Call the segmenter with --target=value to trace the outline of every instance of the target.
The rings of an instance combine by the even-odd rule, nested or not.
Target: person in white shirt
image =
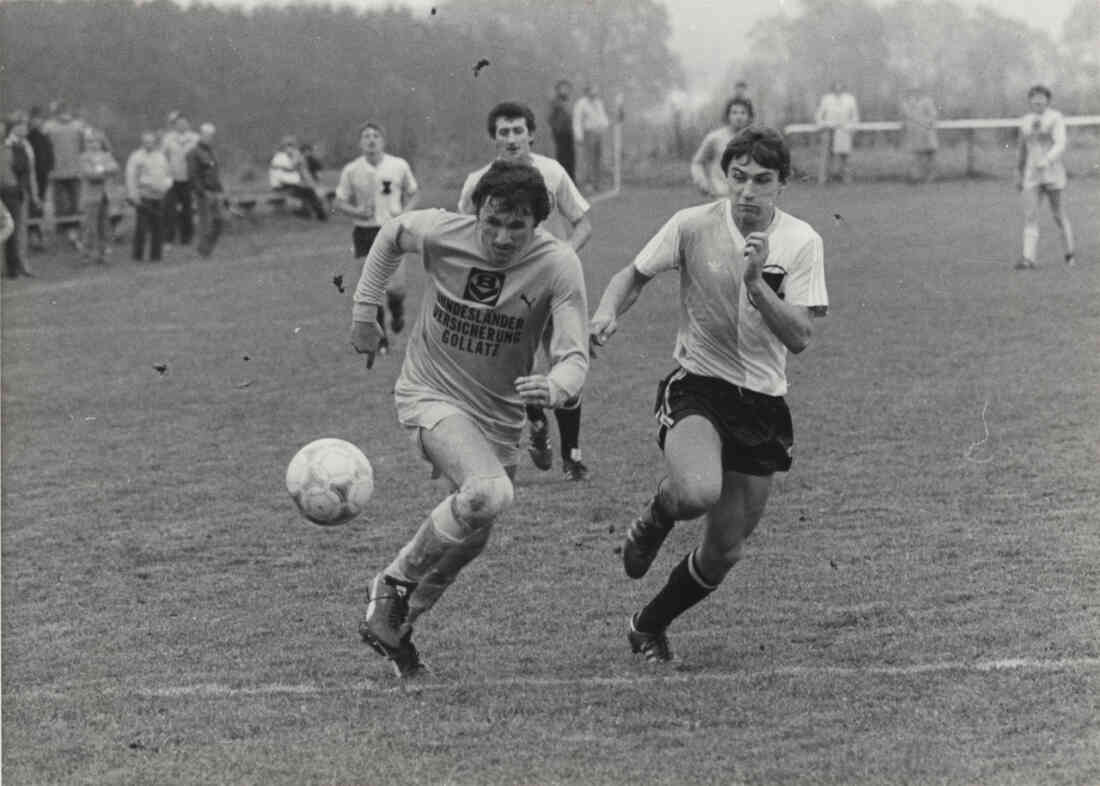
[[[1065,263],[1070,266],[1075,265],[1075,248],[1072,227],[1066,213],[1062,197],[1067,181],[1066,169],[1062,160],[1067,141],[1065,122],[1062,113],[1050,107],[1052,92],[1044,85],[1035,85],[1027,92],[1031,111],[1021,119],[1017,177],[1016,184],[1022,195],[1024,211],[1023,252],[1016,269],[1033,269],[1037,267],[1036,257],[1039,234],[1038,212],[1043,193],[1048,197],[1054,221],[1061,233]]]
[[[573,125],[575,142],[582,146],[585,165],[586,184],[594,192],[599,192],[601,185],[602,151],[603,139],[610,125],[608,116],[596,85],[589,84],[584,90],[584,94],[575,104],[573,110]]]
[[[577,253],[588,241],[593,230],[588,215],[590,206],[560,163],[554,159],[532,152],[536,123],[534,113],[528,105],[516,102],[501,102],[490,110],[486,127],[498,153],[495,160],[531,164],[538,170],[550,192],[551,212],[541,226],[556,238],[564,241]],[[582,481],[588,478],[588,469],[583,460],[580,444],[581,402],[579,397],[554,410],[559,433],[563,471],[566,480]],[[543,408],[529,403],[526,409],[530,430],[529,455],[536,467],[546,472],[553,466],[553,452],[550,444],[548,419]],[[487,165],[468,175],[459,197],[458,212],[468,214],[477,213],[473,197],[479,182],[492,165]],[[546,351],[537,356],[536,363],[540,367],[546,363]]]
[[[388,220],[415,208],[419,199],[419,188],[408,162],[403,158],[385,153],[385,134],[381,125],[368,121],[360,127],[359,145],[362,155],[345,166],[341,173],[333,204],[334,210],[353,219],[352,243],[354,260],[365,259],[382,225]],[[404,303],[406,295],[406,266],[403,260],[386,285],[386,299],[391,321],[390,326],[394,334],[400,333],[404,326]],[[385,309],[379,308],[379,323],[385,334]],[[382,352],[388,349],[388,338],[383,335]]]
[[[848,158],[853,148],[853,125],[859,122],[858,106],[855,97],[845,90],[844,82],[838,80],[834,82],[829,92],[822,97],[815,115],[815,123],[825,129],[828,137],[824,142],[826,146],[824,177],[825,183],[834,176],[845,183],[851,182],[848,167]]]
[[[728,196],[729,192],[727,180],[720,167],[720,159],[727,145],[738,132],[752,124],[754,120],[754,110],[751,100],[743,97],[734,97],[727,102],[724,115],[725,125],[713,130],[706,135],[691,161],[690,170],[692,181],[703,194],[714,197]]]
[[[776,204],[790,176],[790,152],[779,131],[754,126],[739,133],[728,145],[720,162],[729,181],[730,197],[678,211],[630,263],[611,279],[589,324],[593,343],[602,346],[617,331],[619,318],[635,303],[642,289],[659,273],[675,270],[680,282],[680,318],[674,353],[677,368],[659,385],[657,398],[658,442],[664,453],[668,470],[650,504],[629,528],[623,550],[624,571],[635,580],[645,575],[675,522],[703,517],[702,542],[679,562],[658,594],[632,619],[628,635],[632,650],[656,665],[674,660],[665,631],[671,622],[715,590],[742,555],[742,546],[762,517],[774,474],[790,469],[793,429],[786,398],[786,353],[801,353],[811,341],[814,317],[825,315],[828,306],[821,237],[809,224],[779,209]]]
[[[199,134],[192,129],[188,117],[182,113],[174,112],[169,115],[169,127],[162,137],[162,150],[167,160],[173,182],[164,200],[164,244],[167,248],[178,239],[180,245],[189,245],[192,241],[195,229],[195,217],[194,192],[188,168],[187,156],[199,141]]]
[[[274,155],[269,166],[269,184],[273,190],[285,192],[303,203],[303,216],[309,216],[307,211],[311,211],[319,221],[327,221],[328,214],[305,165],[296,137],[289,135],[283,138],[281,146]]]
[[[141,133],[141,147],[131,153],[126,163],[125,178],[127,201],[135,208],[136,222],[132,242],[132,258],[136,261],[143,261],[146,235],[149,239],[150,262],[160,261],[162,256],[164,205],[164,198],[173,183],[167,159],[158,147],[156,134],[152,130]]]

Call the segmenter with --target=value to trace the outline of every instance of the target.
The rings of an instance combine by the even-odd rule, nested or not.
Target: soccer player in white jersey
[[[662,590],[632,618],[628,636],[633,651],[658,664],[674,659],[665,631],[672,621],[715,590],[741,556],[742,544],[760,521],[775,473],[791,466],[792,426],[786,402],[786,352],[800,353],[809,343],[813,329],[812,318],[827,311],[822,239],[809,225],[775,206],[790,174],[790,153],[781,135],[771,128],[749,127],[731,141],[721,157],[731,197],[677,212],[632,261],[612,278],[590,323],[593,342],[602,345],[617,329],[619,319],[655,274],[676,269],[680,279],[680,318],[674,354],[678,367],[659,385],[657,406],[658,442],[664,451],[668,474],[659,482],[656,495],[628,532],[622,556],[627,576],[640,579],[648,570],[675,521],[705,516],[701,543],[675,566]]]
[[[727,102],[724,115],[725,125],[713,130],[706,135],[691,161],[690,172],[692,181],[703,194],[714,197],[728,196],[729,190],[725,175],[720,166],[720,159],[727,145],[738,132],[754,122],[754,108],[750,99],[742,97],[735,97]]]
[[[561,164],[554,159],[532,152],[535,129],[535,115],[528,105],[515,102],[501,102],[490,111],[487,121],[487,130],[496,147],[496,160],[525,162],[535,167],[546,182],[551,198],[551,213],[542,226],[548,232],[567,243],[577,252],[589,241],[593,229],[587,216],[590,206]],[[588,470],[583,461],[580,445],[581,401],[577,399],[554,411],[559,433],[564,474],[567,479],[579,481],[587,478]],[[526,412],[531,426],[529,455],[538,469],[548,470],[552,467],[553,455],[549,440],[549,426],[545,412],[541,407],[530,405]],[[458,210],[463,213],[475,213],[472,195],[479,181],[488,169],[488,164],[466,177],[459,199]]]
[[[1016,269],[1033,269],[1037,267],[1036,256],[1039,234],[1039,208],[1043,193],[1049,198],[1054,221],[1061,233],[1065,263],[1071,266],[1075,264],[1075,250],[1073,232],[1062,199],[1067,180],[1066,170],[1062,159],[1067,141],[1065,122],[1062,113],[1050,107],[1052,92],[1044,85],[1035,85],[1028,91],[1028,101],[1032,111],[1021,118],[1017,179],[1016,184],[1022,195],[1024,212],[1023,247],[1022,256],[1016,264]]]
[[[354,298],[352,343],[371,367],[382,334],[375,313],[382,303],[385,282],[404,253],[419,253],[428,277],[428,288],[410,335],[404,362],[394,389],[398,415],[423,457],[452,484],[452,493],[433,509],[410,540],[371,583],[366,615],[359,628],[364,641],[392,661],[399,676],[415,676],[423,667],[411,639],[413,623],[434,605],[462,568],[482,552],[494,522],[513,502],[513,481],[525,423],[525,404],[554,408],[579,395],[588,367],[587,305],[582,269],[574,250],[539,227],[550,213],[549,194],[536,168],[521,163],[495,162],[481,179],[472,196],[477,215],[462,215],[439,210],[412,211],[385,223],[368,256]],[[549,329],[549,371],[532,374],[535,356]]]
[[[365,259],[384,222],[416,207],[419,197],[417,182],[406,159],[385,153],[385,132],[378,123],[368,122],[360,127],[359,144],[362,155],[343,167],[335,193],[333,208],[353,219],[353,253],[356,260]],[[396,334],[401,332],[404,326],[404,302],[406,294],[406,267],[403,261],[387,284],[386,298],[391,320],[391,329]],[[385,310],[379,308],[379,320],[384,329]],[[384,352],[388,344],[388,338],[383,338],[382,347]]]

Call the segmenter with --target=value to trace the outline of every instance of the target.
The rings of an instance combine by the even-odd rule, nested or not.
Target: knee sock
[[[422,579],[409,598],[409,624],[414,623],[418,617],[427,612],[433,607],[442,595],[456,580],[460,571],[482,553],[489,539],[491,528],[487,526],[477,531],[463,542],[453,545]]]
[[[1036,258],[1037,245],[1039,237],[1039,228],[1038,223],[1029,223],[1025,224],[1023,232],[1023,258],[1029,261],[1034,262]]]
[[[526,405],[525,408],[527,418],[533,427],[540,429],[546,427],[546,419],[545,414],[542,408],[535,405]]]
[[[469,528],[455,518],[452,507],[454,495],[450,495],[426,518],[411,540],[406,543],[385,571],[387,575],[409,584],[417,584],[447,553],[450,549],[459,544],[471,534]]]
[[[701,577],[695,562],[695,553],[693,550],[683,558],[670,573],[665,585],[638,615],[635,624],[637,630],[650,633],[660,633],[676,618],[708,596],[718,586],[709,583]]]
[[[581,417],[581,407],[579,403],[574,409],[555,409],[554,414],[558,427],[561,444],[561,453],[564,459],[579,460],[579,455],[574,459],[573,450],[579,450],[579,437]]]

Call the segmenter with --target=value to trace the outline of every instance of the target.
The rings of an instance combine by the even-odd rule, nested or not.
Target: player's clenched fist
[[[747,263],[743,278],[746,285],[752,284],[761,278],[764,264],[767,259],[769,250],[767,233],[762,232],[752,232],[745,239],[744,253]]]
[[[351,343],[358,353],[367,355],[367,369],[371,368],[380,344],[384,336],[383,331],[376,321],[363,322],[354,321],[351,332]]]
[[[590,319],[589,330],[590,338],[591,342],[597,346],[603,346],[608,339],[618,330],[616,314],[598,311]]]

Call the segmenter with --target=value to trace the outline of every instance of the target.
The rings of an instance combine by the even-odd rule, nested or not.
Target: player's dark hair
[[[1029,99],[1036,95],[1044,95],[1049,103],[1052,99],[1052,93],[1050,89],[1044,85],[1038,84],[1033,86],[1028,90],[1027,97]]]
[[[572,87],[571,81],[567,79],[560,79],[555,85],[555,89],[559,88],[563,86],[567,86]]]
[[[750,124],[754,121],[755,117],[754,107],[750,99],[742,97],[734,97],[728,101],[725,107],[722,118],[722,122],[728,122],[728,116],[731,108],[735,105],[739,105],[744,107],[749,117]]]
[[[497,200],[502,209],[511,210],[528,209],[535,220],[536,226],[548,217],[551,209],[549,193],[544,180],[536,168],[526,163],[497,160],[493,162],[489,169],[481,178],[473,192],[472,201],[478,214],[486,200]]]
[[[364,132],[369,129],[373,129],[385,139],[386,135],[384,128],[379,124],[373,121],[369,121],[359,125],[358,134],[361,137]]]
[[[501,118],[508,119],[523,118],[529,134],[534,134],[536,127],[535,114],[525,103],[507,101],[499,103],[493,107],[488,116],[487,123],[487,130],[490,137],[495,138],[497,120]]]
[[[779,132],[769,127],[751,126],[739,132],[727,145],[721,158],[722,173],[727,174],[731,161],[746,157],[763,167],[778,171],[780,183],[785,183],[789,177],[791,168],[790,153],[788,146]]]

